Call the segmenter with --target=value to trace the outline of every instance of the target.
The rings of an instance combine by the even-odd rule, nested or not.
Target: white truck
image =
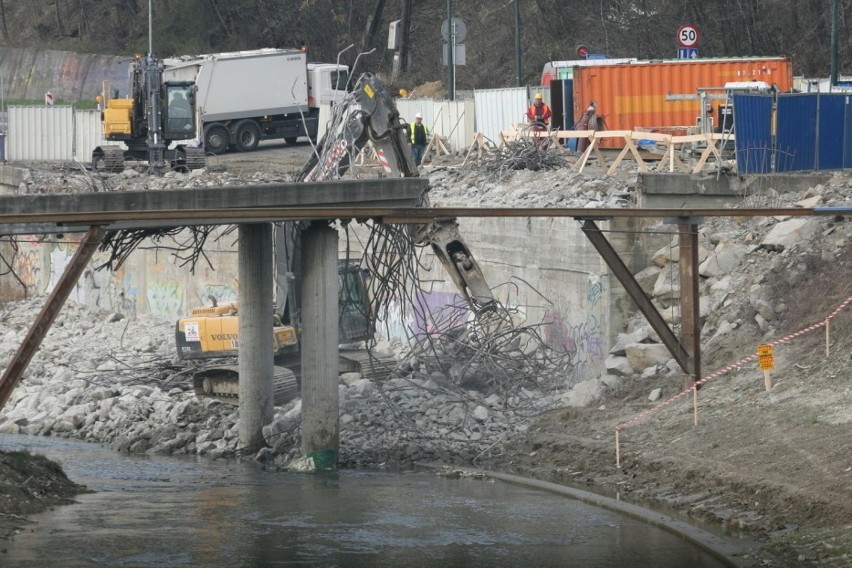
[[[190,81],[196,84],[195,98],[198,117],[198,139],[202,141],[206,151],[219,155],[231,149],[242,151],[253,151],[261,140],[282,139],[293,145],[299,137],[317,138],[320,106],[332,104],[344,98],[349,77],[348,67],[335,64],[307,63],[307,54],[300,49],[266,49],[179,57],[164,60],[163,78],[167,81]]]

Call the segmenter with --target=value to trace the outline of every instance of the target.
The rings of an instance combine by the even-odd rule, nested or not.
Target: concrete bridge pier
[[[339,424],[338,361],[339,356],[338,273],[337,269],[338,243],[337,231],[323,222],[315,222],[302,233],[302,271],[301,312],[302,335],[301,339],[302,399],[302,454],[313,457],[316,469],[335,469],[338,461],[340,428]]]
[[[273,280],[272,225],[268,223],[239,224],[238,248],[239,306],[239,335],[240,339],[238,363],[239,373],[239,449],[249,454],[255,452],[265,445],[261,428],[271,422],[274,416],[273,373]]]

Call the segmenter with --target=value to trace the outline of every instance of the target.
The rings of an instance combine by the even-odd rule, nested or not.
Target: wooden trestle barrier
[[[713,133],[676,136],[668,134],[634,131],[622,131],[562,130],[545,132],[521,133],[515,125],[500,133],[501,148],[508,142],[523,136],[549,136],[555,144],[559,139],[587,139],[589,144],[571,168],[582,173],[594,153],[600,166],[606,170],[606,175],[612,175],[626,158],[632,159],[642,173],[650,171],[648,165],[637,147],[636,142],[640,140],[651,140],[666,147],[654,171],[659,172],[677,172],[697,174],[707,165],[710,158],[714,157],[717,163],[721,163],[722,159],[718,143],[734,142],[734,135],[729,133]],[[600,148],[600,141],[611,138],[621,138],[624,142],[624,146],[612,164],[608,162]],[[695,165],[691,168],[679,157],[684,144],[703,144],[704,148]]]

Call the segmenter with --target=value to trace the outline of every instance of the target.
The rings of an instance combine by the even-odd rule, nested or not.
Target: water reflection
[[[551,494],[501,483],[440,478],[428,473],[343,472],[311,476],[262,471],[253,465],[234,462],[119,455],[105,448],[66,440],[0,435],[0,449],[28,448],[60,462],[70,477],[98,492],[79,496],[78,503],[36,516],[37,523],[4,545],[8,551],[0,557],[2,566],[169,566],[281,566],[372,567],[467,566],[700,567],[714,568],[725,565],[675,536],[651,526]]]

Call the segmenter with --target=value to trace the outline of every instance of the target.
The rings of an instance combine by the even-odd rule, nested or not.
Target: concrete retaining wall
[[[633,307],[619,285],[574,219],[542,218],[505,218],[501,219],[460,219],[460,232],[483,269],[486,280],[502,303],[515,311],[516,324],[542,325],[537,331],[551,347],[575,353],[577,378],[583,379],[600,375],[607,352],[618,333],[623,331],[624,317]],[[238,299],[237,255],[234,235],[210,243],[204,248],[212,266],[202,261],[193,274],[174,257],[167,241],[159,251],[150,242],[136,251],[117,273],[95,269],[107,260],[106,253],[98,252],[71,295],[73,301],[127,314],[152,313],[171,319],[184,315],[193,307],[210,304],[209,295],[221,302],[234,301]],[[0,277],[0,301],[50,292],[70,260],[82,235],[64,235],[59,243],[54,235],[45,237],[20,237],[15,247],[7,241],[0,243],[0,253],[14,268],[17,279],[9,272]],[[420,300],[433,309],[465,302],[439,262],[429,252],[424,259],[425,268],[421,276],[428,289]],[[430,322],[414,313],[405,313],[397,305],[380,329],[381,335],[400,340],[428,329]],[[632,269],[642,268],[653,249],[636,241],[633,232],[610,231],[607,236]],[[353,256],[362,254],[357,243],[366,241],[363,229],[354,228],[356,235],[349,239]],[[613,231],[615,223],[599,222],[600,229]],[[341,247],[347,240],[341,235]]]
[[[576,376],[580,379],[598,376],[604,369],[604,360],[617,334],[623,331],[626,314],[634,309],[618,281],[611,276],[605,263],[582,231],[577,220],[562,218],[490,218],[459,220],[460,233],[482,269],[487,282],[500,302],[515,312],[515,324],[539,326],[537,331],[549,346],[575,354]],[[464,305],[464,298],[449,279],[441,264],[428,249],[424,254],[421,279],[427,291],[418,300],[429,310],[436,312],[445,305]],[[628,265],[636,270],[643,268],[649,254],[634,233],[625,231],[635,220],[599,223],[601,230],[619,229],[607,235]],[[380,334],[398,338],[419,335],[432,330],[429,315],[405,312],[395,305],[388,319],[379,326]],[[363,253],[358,244],[367,242],[367,234],[355,226],[350,241],[355,256]]]
[[[210,304],[209,295],[221,302],[236,301],[238,289],[236,249],[231,247],[232,237],[225,237],[220,244],[211,242],[204,248],[213,267],[203,261],[197,265],[194,274],[171,254],[171,250],[154,248],[153,243],[147,243],[138,249],[116,273],[98,269],[108,258],[107,253],[98,251],[70,296],[70,300],[109,311],[118,311],[126,314],[153,313],[170,319],[184,315],[193,307]],[[72,234],[58,239],[51,234],[45,238],[28,236],[18,237],[15,245],[4,239],[0,244],[0,254],[5,261],[11,264],[17,277],[5,270],[0,278],[0,301],[16,300],[48,293],[52,290],[76,250],[82,234]]]

